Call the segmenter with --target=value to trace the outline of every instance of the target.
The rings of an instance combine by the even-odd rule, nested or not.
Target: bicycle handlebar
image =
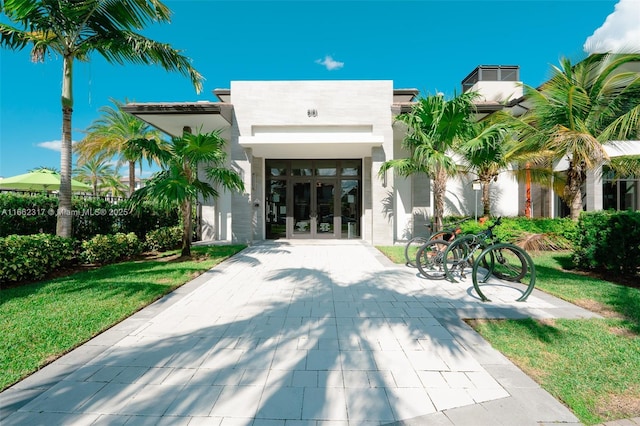
[[[487,237],[492,237],[493,235],[493,229],[501,224],[501,217],[498,217],[494,223],[486,228],[486,229],[477,234],[478,236]]]

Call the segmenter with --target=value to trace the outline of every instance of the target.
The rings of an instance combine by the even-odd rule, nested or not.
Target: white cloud
[[[36,144],[36,146],[47,149],[52,150],[57,152],[61,152],[61,146],[62,142],[59,140],[55,140],[51,141],[47,141],[39,143]],[[77,141],[72,141],[72,145],[76,145]]]
[[[320,64],[326,67],[326,69],[330,71],[343,68],[344,64],[344,62],[340,62],[335,60],[330,56],[326,55],[322,60],[319,59],[315,61],[318,64]]]
[[[621,0],[616,4],[614,12],[608,16],[602,26],[597,29],[585,42],[584,47],[585,52],[590,53],[604,53],[608,52],[621,53],[636,53],[640,52],[640,25],[638,24],[640,15],[640,1],[636,0]]]
[[[49,141],[38,143],[37,146],[43,148],[48,149],[59,152],[61,151],[61,142],[60,140],[57,140],[53,141]]]

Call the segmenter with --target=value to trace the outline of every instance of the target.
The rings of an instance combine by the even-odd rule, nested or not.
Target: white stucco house
[[[229,89],[213,90],[218,100],[174,103],[129,103],[123,109],[172,136],[180,136],[184,131],[201,132],[220,130],[227,143],[230,166],[241,173],[245,186],[244,194],[224,192],[217,200],[202,200],[197,214],[200,239],[248,243],[261,240],[282,238],[341,239],[358,238],[376,245],[389,245],[425,231],[422,225],[432,216],[433,202],[429,179],[424,176],[401,178],[390,172],[381,176],[378,172],[383,161],[408,155],[401,147],[405,129],[394,117],[410,110],[412,102],[419,94],[417,89],[394,88],[392,80],[374,81],[232,81]],[[517,66],[481,65],[461,81],[464,90],[476,90],[484,96],[477,106],[479,118],[501,108],[511,108],[516,114],[526,111]],[[492,187],[492,214],[505,216],[524,215],[525,188],[505,174]],[[473,216],[481,207],[471,177],[449,181],[446,206],[448,214]],[[539,188],[532,191],[532,216],[557,216],[560,212],[556,196],[549,190]],[[589,185],[597,189],[587,192],[586,206],[589,211],[606,207],[606,180],[590,175]],[[625,204],[630,190],[636,209],[640,207],[637,180],[622,196]],[[624,152],[638,150],[636,146],[628,145]]]

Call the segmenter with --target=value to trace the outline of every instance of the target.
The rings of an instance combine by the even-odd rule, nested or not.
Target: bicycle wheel
[[[536,280],[535,265],[528,253],[521,248],[512,244],[506,243],[499,243],[489,246],[483,250],[478,259],[474,264],[472,273],[473,285],[477,293],[483,301],[490,301],[491,299],[485,295],[485,291],[489,291],[499,298],[503,299],[507,296],[509,291],[515,291],[515,294],[520,296],[515,301],[525,301],[534,289]],[[489,258],[493,259],[491,275],[483,280],[479,280],[485,273],[479,274],[480,264],[484,258]],[[499,279],[497,282],[488,278],[492,275]],[[519,277],[518,281],[511,286],[504,282],[514,282]],[[508,277],[500,279],[499,276]],[[481,291],[482,286],[485,290]]]
[[[427,237],[422,236],[418,236],[411,239],[406,243],[404,251],[405,258],[405,262],[406,266],[416,267],[416,257],[418,249],[423,245],[429,240]]]
[[[444,253],[443,266],[446,278],[453,282],[457,282],[455,277],[457,276],[463,279],[472,271],[474,256],[474,252],[482,247],[481,243],[477,241],[476,235],[468,235],[459,238],[450,243]]]
[[[492,267],[492,274],[497,278],[513,282],[520,282],[525,276],[527,272],[527,261],[521,251],[516,248],[518,247],[507,245],[503,246],[501,245],[492,250],[494,261]]]
[[[432,240],[427,242],[417,251],[415,263],[421,274],[427,278],[439,280],[445,278],[445,275],[442,262],[445,250],[449,244],[447,241],[441,240]]]

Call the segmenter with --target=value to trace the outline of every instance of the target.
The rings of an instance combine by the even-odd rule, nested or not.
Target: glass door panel
[[[335,232],[335,181],[322,181],[318,180],[316,183],[316,201],[315,205],[316,219],[316,225],[315,230],[318,237],[333,237]]]
[[[293,235],[298,237],[311,236],[311,216],[312,212],[311,197],[311,181],[304,181],[302,182],[295,182],[293,185]]]
[[[360,235],[360,219],[359,202],[360,196],[359,189],[359,180],[341,180],[340,204],[341,206],[341,238],[358,238]]]
[[[286,219],[287,215],[286,192],[286,180],[267,180],[266,210],[266,238],[271,239],[286,238]]]

